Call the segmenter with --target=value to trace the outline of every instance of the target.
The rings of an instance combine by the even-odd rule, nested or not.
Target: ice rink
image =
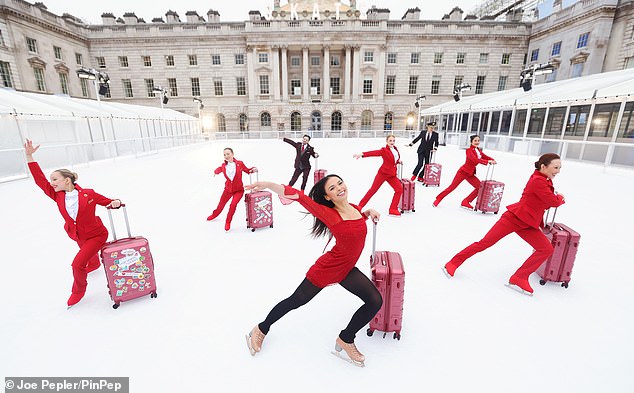
[[[225,182],[222,176],[212,177],[212,171],[222,163],[222,148],[233,147],[236,158],[260,169],[260,178],[286,184],[293,171],[294,149],[280,140],[220,140],[136,158],[121,158],[73,168],[79,175],[78,185],[126,202],[133,234],[148,237],[155,262],[158,298],[143,297],[112,309],[103,268],[89,275],[87,296],[71,310],[65,309],[72,281],[70,264],[78,246],[66,236],[58,209],[29,178],[0,184],[3,284],[0,288],[0,376],[129,376],[132,393],[169,392],[514,392],[630,393],[634,391],[634,287],[628,279],[634,276],[629,228],[634,219],[634,171],[563,160],[562,172],[554,179],[556,190],[565,195],[567,203],[558,210],[557,219],[580,232],[581,241],[569,289],[553,283],[539,286],[537,274],[530,278],[536,296],[526,297],[503,286],[532,250],[515,234],[466,262],[449,281],[440,269],[460,249],[481,238],[499,217],[460,209],[459,203],[473,189],[465,182],[436,208],[430,206],[439,189],[416,184],[416,211],[397,218],[386,216],[392,190],[386,183],[368,204],[383,214],[378,225],[377,249],[400,252],[406,269],[402,340],[376,333],[369,338],[362,329],[355,342],[366,357],[366,368],[358,368],[331,355],[337,335],[361,302],[339,286],[328,287],[307,305],[286,315],[268,333],[262,351],[253,358],[246,348],[244,335],[279,301],[291,294],[323,250],[327,239],[313,239],[308,235],[312,220],[298,203],[284,206],[274,197],[274,227],[251,231],[246,228],[244,202],[239,204],[230,233],[223,229],[227,209],[213,222],[204,220],[216,206]],[[312,144],[320,155],[319,166],[341,176],[348,185],[351,202],[357,203],[369,187],[381,162],[380,158],[353,159],[352,154],[383,147],[384,139],[314,139]],[[537,157],[485,151],[499,162],[493,176],[506,184],[502,206],[517,202]],[[449,145],[439,149],[438,160],[443,166],[441,189],[447,186],[464,160],[465,151]],[[416,147],[404,147],[409,140],[397,139],[408,178],[416,162]],[[368,275],[372,236],[369,222],[367,244],[357,266]],[[108,227],[106,209],[97,210]],[[482,180],[486,168],[479,166],[477,175]],[[54,170],[41,163],[47,176]]]

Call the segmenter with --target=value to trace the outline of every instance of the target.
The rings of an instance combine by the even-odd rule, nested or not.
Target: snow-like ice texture
[[[331,355],[337,336],[361,302],[338,285],[325,288],[314,300],[275,323],[264,342],[262,353],[250,356],[243,336],[279,301],[291,294],[323,249],[327,239],[314,240],[308,235],[312,220],[297,203],[284,206],[274,197],[274,227],[251,231],[246,228],[244,202],[239,204],[230,233],[223,230],[226,211],[212,223],[205,220],[217,204],[225,178],[211,175],[222,160],[222,148],[230,145],[239,159],[260,169],[260,178],[285,184],[293,172],[294,149],[279,140],[230,140],[205,143],[138,158],[121,158],[74,168],[80,175],[78,184],[127,203],[133,233],[148,237],[155,261],[158,299],[141,298],[112,309],[103,269],[90,274],[87,295],[76,307],[65,310],[72,279],[70,263],[78,247],[65,234],[57,207],[28,178],[0,185],[2,253],[0,376],[130,376],[132,392],[542,392],[633,393],[634,328],[631,243],[632,203],[634,170],[565,161],[554,185],[568,199],[556,217],[582,235],[572,280],[567,290],[552,282],[540,287],[536,273],[530,279],[536,295],[528,298],[503,286],[532,250],[514,233],[465,263],[449,281],[440,269],[457,251],[482,237],[500,216],[463,210],[458,204],[472,188],[465,182],[436,208],[430,206],[439,189],[416,185],[416,211],[397,218],[386,215],[392,191],[386,183],[368,205],[382,212],[376,249],[400,252],[406,269],[404,321],[401,341],[376,333],[372,338],[360,331],[355,342],[367,358],[365,368],[355,367]],[[320,166],[341,176],[349,186],[351,202],[358,202],[368,188],[380,164],[380,158],[352,159],[354,153],[383,147],[384,139],[314,139]],[[499,162],[494,177],[506,183],[502,206],[518,201],[536,157],[486,151]],[[443,164],[441,187],[446,187],[464,161],[465,151],[450,145],[439,149],[438,161]],[[416,162],[415,148],[404,147],[408,140],[398,138],[408,178]],[[357,265],[368,276],[372,236],[369,223],[366,247]],[[106,210],[97,209],[107,226]]]

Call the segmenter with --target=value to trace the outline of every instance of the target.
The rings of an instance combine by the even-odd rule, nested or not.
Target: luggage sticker
[[[147,251],[146,247],[141,247],[140,250],[141,253],[145,253]]]
[[[118,256],[118,252],[112,252],[110,255],[111,258],[116,259]]]

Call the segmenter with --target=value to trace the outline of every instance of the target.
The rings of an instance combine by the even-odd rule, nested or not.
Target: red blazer
[[[394,147],[398,154],[398,160],[394,161],[394,156],[390,149],[387,145],[379,150],[363,152],[361,157],[368,157],[379,156],[383,158],[383,162],[378,172],[384,175],[389,176],[396,176],[397,172],[397,168],[396,166],[397,162],[400,162],[400,153],[395,145]]]
[[[520,201],[514,204],[507,206],[507,209],[521,220],[532,227],[536,228],[543,227],[543,216],[546,209],[559,206],[564,203],[563,197],[554,193],[554,187],[551,180],[536,169],[531,176],[522,194]]]
[[[458,169],[463,171],[470,175],[475,175],[476,171],[476,166],[479,164],[487,165],[489,160],[494,160],[493,158],[483,153],[482,149],[471,146],[466,151],[466,163]],[[481,157],[479,160],[475,149],[479,149]]]
[[[61,214],[65,221],[64,228],[70,238],[76,241],[80,239],[84,240],[108,233],[100,218],[95,213],[96,205],[106,206],[114,200],[103,196],[90,189],[83,189],[75,183],[75,187],[79,194],[78,211],[76,220],[73,220],[68,214],[65,204],[65,191],[55,191],[48,180],[43,173],[37,161],[28,163],[29,169],[36,183],[44,192],[48,196],[55,201]]]
[[[246,165],[241,161],[234,159],[236,166],[236,174],[232,182],[227,175],[226,170],[227,161],[224,161],[222,165],[214,170],[214,173],[217,174],[223,173],[226,179],[225,186],[225,191],[232,193],[245,190],[242,181],[242,172],[246,173],[250,173],[255,167],[247,168]]]

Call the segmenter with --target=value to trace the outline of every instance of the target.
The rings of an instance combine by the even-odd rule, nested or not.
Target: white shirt
[[[235,162],[227,162],[226,167],[226,174],[228,178],[229,178],[232,182],[236,174],[236,166]]]
[[[77,215],[78,211],[78,192],[75,188],[74,191],[66,192],[65,197],[65,204],[67,212],[72,219],[76,220]]]
[[[479,160],[480,158],[481,160],[482,156],[481,153],[479,149],[479,148],[476,147],[475,150],[476,154]]]
[[[399,158],[399,154],[397,150],[392,146],[391,145],[390,149],[392,153],[394,156],[395,163],[398,162]]]

